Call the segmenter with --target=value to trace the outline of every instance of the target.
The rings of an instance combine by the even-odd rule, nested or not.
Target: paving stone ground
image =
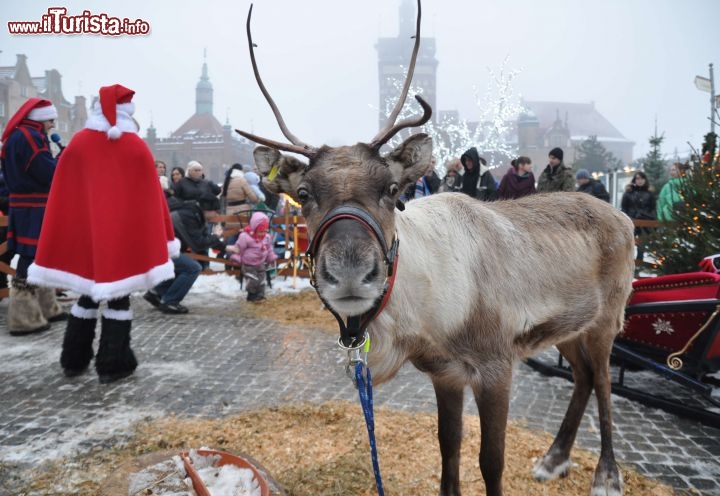
[[[52,331],[33,336],[11,337],[5,332],[5,307],[0,308],[0,462],[8,469],[0,475],[0,495],[13,494],[7,471],[35,466],[44,460],[103,446],[110,446],[128,432],[128,426],[139,419],[170,414],[216,417],[279,404],[336,400],[357,401],[356,392],[344,372],[344,357],[328,334],[319,330],[291,328],[267,321],[237,317],[218,310],[217,305],[190,303],[192,314],[169,317],[149,308],[140,298],[134,297],[133,345],[141,366],[131,378],[109,385],[100,385],[92,371],[73,379],[63,377],[58,362],[64,324],[54,324]],[[615,447],[618,460],[677,488],[677,494],[720,496],[720,431],[613,395]],[[511,417],[523,420],[530,428],[556,433],[570,397],[571,385],[565,379],[545,377],[521,363],[517,368],[512,395]],[[375,390],[376,404],[407,411],[435,411],[435,397],[428,378],[408,366],[393,381]],[[595,401],[591,401],[578,435],[578,446],[597,452],[600,446]],[[669,386],[667,380],[650,375],[640,378],[656,389]],[[477,413],[470,393],[465,404],[468,413]]]

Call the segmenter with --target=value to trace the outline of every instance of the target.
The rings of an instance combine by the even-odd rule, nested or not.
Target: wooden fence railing
[[[270,223],[271,229],[285,238],[285,256],[277,260],[278,276],[293,277],[293,284],[296,277],[310,277],[305,254],[308,243],[308,237],[304,217],[287,212],[285,215],[273,217]],[[248,224],[251,213],[236,215],[226,215],[220,216],[219,220],[224,226],[223,235],[226,239],[231,236],[237,234]],[[192,258],[197,260],[222,264],[224,269],[220,271],[207,269],[202,273],[211,274],[223,272],[235,275],[242,274],[239,266],[227,258],[212,257],[195,254],[189,254]],[[653,220],[633,220],[635,227],[654,228],[660,227],[660,222]],[[0,261],[0,272],[14,276],[16,271],[8,264]],[[0,229],[8,226],[8,217],[0,215]],[[0,243],[0,255],[7,252],[7,240]],[[0,298],[6,298],[9,294],[9,289],[3,288],[0,291]],[[649,262],[636,261],[636,265],[640,266],[653,267]]]
[[[270,227],[276,232],[283,234],[285,240],[291,240],[286,251],[290,256],[278,260],[278,274],[283,276],[302,277],[309,277],[305,256],[308,240],[304,216],[286,214],[285,216],[273,217]],[[225,226],[223,233],[225,238],[237,233],[248,224],[250,215],[245,214],[233,216],[221,216],[219,222],[223,222]],[[239,268],[228,259],[214,258],[192,254],[191,257],[197,260],[211,261],[227,265],[226,271],[235,274],[239,274]],[[635,227],[650,228],[656,228],[660,226],[659,222],[655,220],[632,219]],[[635,264],[640,267],[655,268],[654,264],[636,259]],[[203,273],[216,273],[217,271],[206,269]]]
[[[310,277],[305,257],[308,240],[304,217],[297,215],[291,215],[289,212],[283,216],[274,216],[271,221],[271,229],[275,232],[281,234],[284,238],[286,256],[279,258],[277,262],[277,274],[286,277]],[[224,227],[223,236],[227,238],[240,232],[249,222],[250,214],[243,214],[239,215],[221,215],[218,221],[223,223]],[[188,254],[192,258],[202,261],[219,263],[225,267],[222,271],[208,269],[203,272],[209,274],[224,272],[234,275],[242,274],[239,266],[227,258],[213,257],[194,254]],[[10,276],[15,276],[15,269],[8,264],[0,261],[0,271]],[[8,224],[8,217],[0,214],[0,228],[6,228]],[[7,242],[5,239],[0,245],[0,256],[7,252]],[[8,288],[1,288],[0,293],[0,298],[6,298],[10,295]]]
[[[660,226],[660,222],[656,220],[633,219],[633,223],[635,227],[656,228]]]
[[[285,255],[277,260],[277,276],[293,277],[293,285],[297,277],[309,278],[309,272],[305,255],[308,243],[308,237],[304,217],[288,212],[281,216],[273,216],[270,222],[270,227],[272,231],[281,235],[284,239]],[[252,212],[235,215],[220,215],[217,222],[223,224],[223,235],[225,239],[237,234],[248,224]],[[227,258],[211,257],[195,254],[188,254],[192,258],[199,261],[212,262],[223,265],[224,269],[219,271],[208,268],[202,272],[206,274],[212,274],[223,272],[235,275],[241,274],[240,267],[233,261]],[[273,214],[272,210],[267,212]]]

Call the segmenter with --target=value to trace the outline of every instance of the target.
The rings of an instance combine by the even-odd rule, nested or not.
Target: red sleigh
[[[720,326],[720,275],[707,272],[695,272],[644,279],[633,282],[633,292],[627,306],[625,327],[614,343],[611,361],[617,368],[617,376],[613,384],[613,393],[683,416],[692,418],[715,427],[720,427]],[[648,370],[661,375],[700,396],[699,401],[675,400],[667,389],[648,391],[627,384],[626,377],[639,370]],[[571,378],[571,373],[560,357],[557,364],[550,365],[536,357],[526,361],[530,366],[546,374]]]
[[[655,361],[666,365],[670,369],[700,380],[707,374],[717,372],[720,368],[720,285],[720,275],[706,272],[697,272],[637,280],[633,286],[634,290],[629,304],[626,309],[626,325],[615,344],[634,350]]]

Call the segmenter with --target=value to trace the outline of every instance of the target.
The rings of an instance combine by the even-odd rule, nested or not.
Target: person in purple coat
[[[531,158],[525,156],[521,156],[511,162],[512,165],[501,181],[498,190],[499,199],[516,199],[536,192],[535,179],[532,170]]]

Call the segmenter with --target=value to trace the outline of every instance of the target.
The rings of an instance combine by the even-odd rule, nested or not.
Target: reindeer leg
[[[503,492],[502,485],[502,476],[504,468],[504,461],[505,441],[512,375],[512,369],[509,367],[504,375],[505,380],[501,380],[493,384],[473,385],[473,390],[479,412],[481,432],[481,446],[479,456],[479,463],[486,489],[487,496],[502,496]]]
[[[462,434],[462,418],[464,390],[453,386],[445,384],[433,378],[433,384],[436,396],[438,412],[438,436],[442,461],[442,471],[440,489],[440,496],[461,496],[459,479],[460,453]]]
[[[564,418],[559,430],[552,444],[545,455],[536,463],[533,469],[533,475],[536,480],[544,481],[566,476],[570,467],[570,453],[593,387],[593,374],[591,366],[583,352],[583,345],[581,337],[573,341],[560,344],[557,347],[570,364],[572,369],[574,384],[573,393]]]
[[[621,496],[623,492],[623,483],[615,460],[612,442],[611,386],[609,363],[610,348],[608,347],[604,356],[599,353],[591,357],[594,364],[594,383],[598,405],[601,441],[601,450],[592,485],[591,496]],[[602,350],[603,343],[597,346]]]

